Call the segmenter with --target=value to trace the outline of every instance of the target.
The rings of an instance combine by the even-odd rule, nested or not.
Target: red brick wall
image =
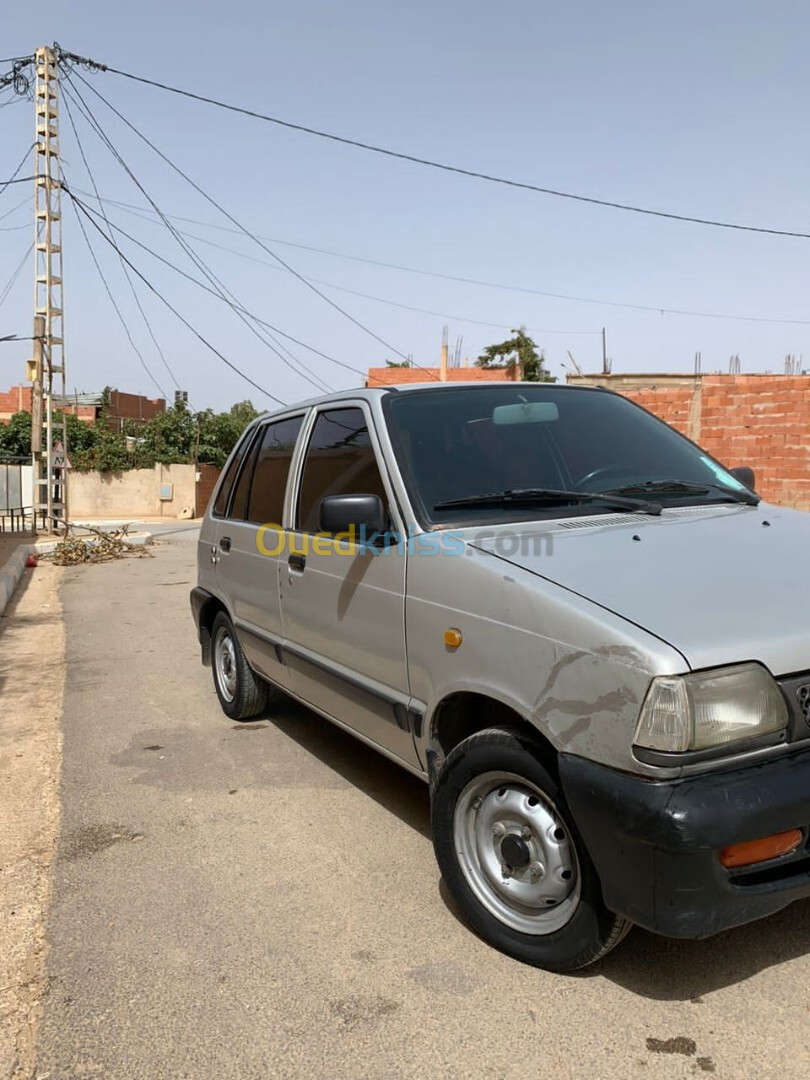
[[[137,420],[149,420],[157,414],[165,411],[166,404],[164,399],[151,399],[138,395],[121,392],[117,390],[111,390],[109,413],[110,417]]]
[[[0,422],[7,422],[13,414],[19,411],[30,412],[31,392],[31,386],[18,386],[4,392],[0,392]]]
[[[757,490],[767,501],[810,511],[810,376],[760,375],[662,375],[638,376],[620,375],[572,377],[570,383],[606,385],[640,404],[697,443],[726,466],[749,465],[755,470]],[[439,374],[439,368],[373,368],[368,371],[367,386],[378,386],[430,381]],[[506,381],[510,377],[504,370],[472,368],[448,369],[448,381]]]
[[[647,388],[623,387],[618,380],[609,384],[691,438],[726,466],[749,465],[755,469],[758,492],[768,501],[810,511],[810,376],[758,375],[705,375],[694,381],[694,386],[666,386],[664,378]]]
[[[365,386],[373,387],[408,384],[409,383],[429,383],[439,380],[440,368],[413,368],[385,368],[369,368]],[[449,368],[446,373],[448,381],[490,381],[494,382],[515,381],[516,376],[505,369],[486,369],[475,367],[465,367],[463,368]]]
[[[139,420],[146,421],[165,411],[166,404],[163,399],[151,399],[138,395],[112,390],[110,394],[109,421],[113,430],[121,430],[124,420]],[[21,385],[0,393],[0,422],[7,422],[14,413],[20,411],[31,412],[31,386]],[[68,400],[65,411],[74,414],[87,423],[95,423],[100,408],[92,405],[74,405]]]

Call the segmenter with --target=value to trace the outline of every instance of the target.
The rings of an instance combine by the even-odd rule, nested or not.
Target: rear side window
[[[352,494],[376,494],[387,504],[387,497],[377,463],[363,410],[356,408],[326,410],[319,414],[312,432],[304,464],[296,521],[299,529],[309,532],[319,532],[319,506],[321,498],[329,495]]]
[[[233,497],[231,501],[228,517],[237,520],[244,520],[247,495],[249,490],[258,451],[262,439],[261,430],[252,441],[249,449],[237,478]]]
[[[302,415],[268,424],[263,433],[254,470],[248,503],[247,520],[257,524],[281,524],[285,492],[292,456],[303,419]]]
[[[224,517],[237,474],[255,434],[255,430],[247,434],[242,440],[226,471],[218,490],[212,513],[218,517]]]

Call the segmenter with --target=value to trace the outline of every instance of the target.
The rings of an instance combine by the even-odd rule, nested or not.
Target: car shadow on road
[[[425,838],[430,839],[430,819],[428,786],[424,782],[351,735],[302,706],[287,699],[282,710],[271,710],[262,717],[306,751],[317,758]]]
[[[700,1004],[705,995],[743,982],[768,969],[810,953],[810,900],[800,901],[773,916],[702,941],[681,941],[664,938],[635,927],[622,943],[600,963],[575,974],[574,978],[603,978],[643,998],[661,1001],[689,1001]],[[281,711],[273,710],[261,718],[272,725],[425,838],[430,839],[429,795],[427,785],[355,738],[301,706],[288,700]],[[437,883],[443,904],[457,920],[465,922],[441,878]]]
[[[705,995],[746,981],[759,973],[810,953],[810,900],[797,902],[773,916],[701,941],[675,941],[635,928],[624,942],[600,964],[582,973],[586,976],[600,976],[642,997],[663,1001],[690,1001],[700,1004]]]

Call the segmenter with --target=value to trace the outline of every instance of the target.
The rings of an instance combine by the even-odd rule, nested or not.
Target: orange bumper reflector
[[[755,840],[734,844],[723,848],[719,855],[721,864],[728,868],[744,866],[763,862],[795,851],[802,839],[802,832],[799,828]]]
[[[444,632],[444,642],[447,647],[453,649],[458,648],[461,644],[463,639],[461,631],[456,628],[450,628]]]

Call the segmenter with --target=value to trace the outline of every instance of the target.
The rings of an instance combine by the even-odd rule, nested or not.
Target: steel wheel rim
[[[473,779],[464,789],[456,804],[453,827],[454,844],[460,868],[469,887],[486,910],[506,926],[523,934],[538,936],[552,934],[568,923],[579,904],[581,876],[574,842],[567,825],[550,799],[537,786],[516,774],[501,772],[488,772]]]
[[[237,675],[235,646],[231,634],[225,629],[219,629],[215,644],[215,668],[218,685],[223,696],[229,703],[234,700],[237,689]]]

